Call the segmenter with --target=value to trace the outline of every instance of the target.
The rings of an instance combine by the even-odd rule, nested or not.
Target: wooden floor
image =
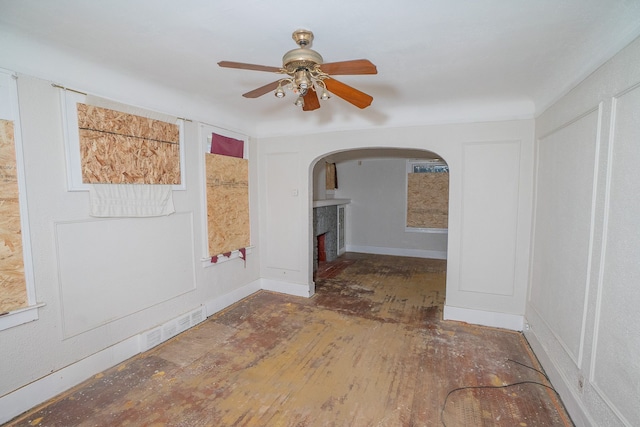
[[[74,389],[13,421],[10,426],[399,426],[572,426],[571,422],[545,376],[534,369],[540,369],[524,337],[519,333],[440,320],[444,301],[445,261],[358,254],[346,254],[335,262],[322,265],[316,276],[316,295],[309,299],[261,291],[214,315],[200,325],[155,348],[98,375]]]

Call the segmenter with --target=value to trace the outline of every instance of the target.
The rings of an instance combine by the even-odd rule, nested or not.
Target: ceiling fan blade
[[[303,111],[311,111],[320,108],[320,105],[316,90],[308,90],[304,97],[303,98],[304,100]]]
[[[360,59],[356,60],[344,61],[340,62],[326,63],[320,65],[321,70],[330,75],[350,75],[373,74],[377,74],[377,69],[375,65],[368,60],[364,59]]]
[[[362,109],[363,109],[369,106],[373,100],[371,96],[352,87],[338,81],[332,78],[326,78],[324,82],[328,91],[350,103]]]
[[[273,91],[278,88],[279,81],[275,81],[273,82],[253,90],[242,95],[243,97],[250,98],[256,98],[261,96],[271,91]]]
[[[271,72],[280,72],[280,68],[278,67],[265,66],[261,65],[243,63],[227,61],[221,61],[217,63],[220,67],[240,69],[260,71]]]

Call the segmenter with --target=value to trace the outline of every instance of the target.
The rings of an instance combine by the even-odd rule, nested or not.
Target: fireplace
[[[323,233],[317,236],[317,258],[318,262],[326,262],[327,260],[326,245],[326,237],[327,233]]]
[[[318,262],[332,261],[337,258],[337,208],[334,204],[333,206],[319,207],[313,209],[314,230],[314,235],[316,239],[314,247],[314,270],[317,269]],[[322,249],[319,248],[322,244]]]

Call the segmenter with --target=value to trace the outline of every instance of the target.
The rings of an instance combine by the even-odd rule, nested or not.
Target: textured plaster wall
[[[198,148],[203,145],[197,122],[187,122],[185,127],[186,157],[186,190],[173,192],[176,214],[161,218],[130,218],[103,220],[89,217],[89,196],[87,191],[68,191],[60,91],[48,81],[33,76],[19,75],[17,80],[25,166],[26,196],[29,210],[31,253],[34,275],[36,302],[44,304],[39,310],[39,320],[0,331],[0,394],[3,398],[24,386],[104,351],[149,329],[235,291],[258,279],[259,263],[258,250],[247,256],[246,266],[241,259],[210,267],[202,263],[205,244],[202,153]],[[95,253],[94,249],[118,250],[118,257],[100,259],[103,270],[127,278],[127,285],[114,279],[105,284],[101,276],[78,284],[77,277],[92,277],[85,262],[65,262],[65,241],[81,242],[87,254]],[[67,306],[64,302],[71,289],[106,294],[100,301],[88,297],[85,306]],[[72,311],[79,309],[84,313],[104,312],[107,320],[98,324],[83,324],[82,318]],[[184,248],[179,260],[166,258],[168,245]],[[257,214],[254,207],[252,214],[253,244],[259,244]],[[110,96],[109,82],[117,86],[117,77],[110,76],[115,80],[103,79],[102,95]],[[154,279],[154,274],[144,274],[164,269],[173,273],[168,276]],[[255,184],[250,190],[251,205],[257,206],[257,188]],[[250,163],[250,181],[256,182],[257,163]],[[142,228],[148,231],[149,240],[134,240]],[[86,72],[98,79],[103,70],[86,68]],[[168,297],[156,300],[153,289],[161,290]],[[81,234],[88,227],[99,232],[90,236]],[[132,101],[136,105],[145,105],[145,96]],[[253,141],[250,145],[250,156],[257,150]],[[113,365],[123,361],[117,357],[110,360]],[[81,319],[72,324],[65,324],[67,319]],[[179,116],[180,111],[165,111]],[[91,373],[91,367],[85,367],[85,372]],[[72,79],[65,82],[74,87]],[[113,98],[118,98],[114,89]]]
[[[639,172],[640,154],[640,39],[634,42],[546,111],[536,120],[537,156],[535,211],[531,268],[531,281],[526,313],[530,328],[526,335],[563,398],[578,425],[605,426],[640,426],[640,358],[640,325],[638,321],[640,263],[640,235],[637,231],[640,214]]]

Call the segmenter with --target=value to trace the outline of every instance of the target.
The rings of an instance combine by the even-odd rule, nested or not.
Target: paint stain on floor
[[[554,392],[544,386],[549,384],[543,374],[524,366],[540,369],[521,333],[442,321],[446,262],[438,260],[347,254],[331,265],[321,265],[316,275],[316,296],[308,299],[261,291],[214,315],[196,327],[151,350],[105,372],[11,422],[10,426],[368,426],[572,426],[571,422]]]

